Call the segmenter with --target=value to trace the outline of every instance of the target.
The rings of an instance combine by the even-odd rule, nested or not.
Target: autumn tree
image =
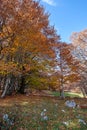
[[[50,62],[55,56],[55,52],[54,45],[55,47],[57,43],[58,45],[59,36],[57,36],[56,32],[54,28],[54,27],[49,24],[49,14],[45,12],[43,7],[38,2],[31,0],[14,0],[16,1],[10,0],[0,0],[0,67],[1,81],[2,93],[2,97],[3,97],[7,94],[12,94],[12,93],[16,85],[16,91],[18,91],[22,93],[24,93],[25,85],[25,80],[26,74],[30,71],[31,67],[32,69],[33,61],[35,61],[40,64],[40,59],[44,59],[41,62],[48,60],[48,58]],[[15,84],[14,86],[14,82],[16,82]]]
[[[73,47],[73,53],[75,57],[79,62],[79,66],[77,70],[78,74],[80,77],[79,85],[81,90],[82,91],[84,96],[86,96],[87,94],[87,29],[84,30],[80,32],[76,32],[72,34],[71,39]]]
[[[57,56],[56,61],[56,74],[58,78],[58,81],[60,85],[60,95],[63,99],[65,97],[64,94],[64,88],[65,84],[72,83],[76,81],[74,80],[78,80],[79,77],[78,76],[76,72],[76,70],[78,67],[78,63],[74,58],[72,54],[72,48],[71,44],[63,43],[61,42],[56,51]]]

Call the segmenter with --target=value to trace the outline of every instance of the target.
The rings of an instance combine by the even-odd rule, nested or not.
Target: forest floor
[[[58,97],[48,96],[34,95],[36,96],[30,95],[32,96],[26,95],[15,95],[13,96],[9,96],[3,99],[0,99],[0,124],[1,130],[87,130],[87,108],[79,108],[81,107],[70,108],[65,105],[65,103],[68,99],[69,101],[73,100],[78,105],[87,105],[87,99],[78,97],[73,98],[67,97],[63,100],[62,100]]]

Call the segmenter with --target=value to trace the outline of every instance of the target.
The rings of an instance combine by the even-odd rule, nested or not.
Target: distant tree
[[[64,85],[68,83],[68,82],[71,83],[75,81],[76,80],[78,80],[78,76],[77,75],[76,70],[78,66],[78,63],[74,58],[71,52],[72,48],[71,44],[61,43],[59,47],[58,45],[58,50],[56,51],[57,55],[56,62],[57,70],[56,68],[57,72],[56,71],[60,84],[60,95],[63,99],[65,97],[64,94]]]
[[[82,91],[84,96],[86,96],[87,94],[87,29],[84,30],[80,32],[76,32],[72,34],[71,39],[73,47],[73,53],[75,57],[79,62],[79,66],[77,70],[77,72],[80,77],[79,85],[81,89],[81,91]]]

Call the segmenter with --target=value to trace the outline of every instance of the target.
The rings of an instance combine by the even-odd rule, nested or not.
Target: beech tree
[[[80,79],[79,84],[80,88],[83,93],[84,97],[85,96],[87,95],[87,29],[84,30],[80,32],[76,32],[72,34],[71,39],[73,47],[73,53],[75,57],[79,62],[79,66],[77,70],[77,74],[79,75]]]
[[[71,44],[63,43],[61,41],[60,45],[56,51],[57,56],[56,61],[56,66],[57,66],[56,70],[57,70],[56,74],[58,78],[58,81],[60,85],[60,95],[63,99],[65,97],[64,94],[64,86],[65,84],[69,85],[66,83],[71,83],[75,82],[76,79],[76,82],[79,78],[76,72],[76,71],[78,67],[78,62],[74,59],[71,49],[72,51],[72,47]]]
[[[52,59],[56,56],[54,46],[56,46],[57,45],[60,38],[56,33],[54,27],[49,24],[49,14],[45,12],[43,7],[38,2],[31,0],[14,0],[16,1],[10,0],[0,0],[0,63],[1,85],[2,93],[1,97],[3,97],[7,94],[12,94],[13,90],[15,89],[21,93],[24,93],[26,76],[29,72],[32,67],[33,62],[35,61],[40,64],[40,60],[41,58],[43,60],[41,62],[47,60],[52,61]]]

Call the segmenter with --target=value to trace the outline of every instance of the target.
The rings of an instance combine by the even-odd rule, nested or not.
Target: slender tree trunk
[[[65,97],[64,90],[63,85],[62,85],[60,89],[60,96],[63,100]]]
[[[64,85],[63,87],[64,82],[63,71],[63,63],[62,59],[61,50],[63,48],[60,48],[60,67],[61,73],[60,86],[60,96],[63,100],[65,98],[64,91]]]
[[[63,100],[65,98],[64,89],[64,85],[63,87],[64,82],[63,73],[62,66],[61,68],[61,73],[60,86],[60,96]]]
[[[87,96],[87,95],[83,87],[81,86],[80,88],[84,98],[85,97]]]

